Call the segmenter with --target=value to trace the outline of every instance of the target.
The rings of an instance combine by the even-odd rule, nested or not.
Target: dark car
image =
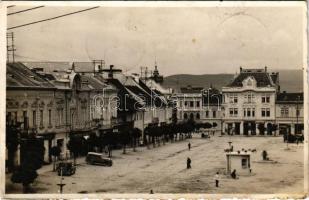
[[[73,164],[72,162],[60,162],[59,164],[58,162],[57,168],[58,176],[70,176],[74,174],[75,174],[76,168]]]
[[[102,154],[93,152],[89,152],[86,157],[86,161],[88,164],[97,165],[108,166],[112,166],[112,160],[109,158],[104,158]]]

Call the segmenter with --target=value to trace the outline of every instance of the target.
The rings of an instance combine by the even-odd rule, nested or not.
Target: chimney
[[[265,72],[267,72],[267,66],[265,66]]]
[[[240,72],[242,72],[242,67],[240,65]]]

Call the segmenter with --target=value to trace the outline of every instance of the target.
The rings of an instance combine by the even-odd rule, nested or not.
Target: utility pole
[[[7,61],[9,64],[10,60],[11,55],[12,57],[12,59],[11,59],[14,64],[15,60],[15,53],[16,49],[14,43],[14,32],[9,32],[9,34],[8,32],[6,36],[7,38]],[[9,53],[12,52],[12,54]]]
[[[299,110],[298,105],[300,98],[300,96],[297,96],[296,109],[296,121],[295,130],[295,134],[298,134],[298,124]]]

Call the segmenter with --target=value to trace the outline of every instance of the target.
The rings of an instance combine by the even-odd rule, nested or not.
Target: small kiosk
[[[241,151],[238,151],[234,152],[230,152],[226,154],[227,160],[227,174],[231,174],[231,172],[235,169],[237,174],[240,175],[249,175],[251,172],[250,153]]]

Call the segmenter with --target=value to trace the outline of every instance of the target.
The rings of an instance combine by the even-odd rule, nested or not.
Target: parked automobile
[[[97,165],[108,166],[112,166],[112,160],[109,158],[107,158],[103,157],[103,155],[99,153],[93,152],[88,152],[87,156],[86,157],[86,161],[88,164]]]
[[[73,164],[72,162],[60,162],[59,164],[58,162],[57,169],[56,167],[58,174],[58,176],[61,176],[62,173],[62,176],[70,176],[74,174],[75,174],[76,168]]]

